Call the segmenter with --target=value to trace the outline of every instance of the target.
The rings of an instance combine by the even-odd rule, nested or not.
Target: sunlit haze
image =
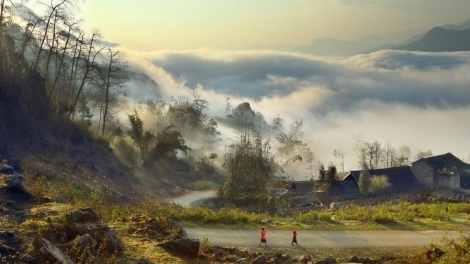
[[[150,51],[164,49],[173,50],[207,48],[220,49],[247,47],[254,45],[307,45],[318,38],[334,38],[342,40],[356,40],[368,34],[384,34],[404,30],[414,30],[452,23],[460,23],[469,19],[470,5],[467,0],[412,0],[269,0],[228,0],[224,1],[216,0],[174,0],[170,1],[156,0],[141,0],[132,2],[121,0],[101,0],[97,1],[86,1],[82,9],[88,27],[99,28],[108,41],[117,42],[131,49]]]
[[[118,115],[122,121],[135,109],[142,100],[170,98],[189,94],[189,87],[200,86],[203,90],[202,95],[210,104],[207,114],[224,119],[227,97],[236,105],[248,101],[254,110],[263,114],[268,121],[280,115],[289,123],[300,119],[304,121],[304,137],[318,160],[326,164],[340,162],[333,155],[333,149],[342,149],[345,153],[345,170],[357,168],[357,150],[359,142],[391,142],[398,150],[405,149],[411,160],[418,150],[431,150],[435,155],[450,152],[468,161],[470,137],[470,52],[422,52],[387,49],[413,38],[418,39],[435,26],[459,25],[470,20],[470,5],[468,0],[263,0],[256,1],[240,0],[184,0],[143,0],[131,2],[120,0],[85,1],[81,8],[85,29],[98,28],[107,42],[115,43],[132,70],[146,74],[158,84],[158,88],[144,86],[137,80],[129,80],[125,86],[131,99]],[[234,135],[232,129],[220,126],[224,140]],[[362,52],[388,44],[387,48],[377,49],[373,52]]]

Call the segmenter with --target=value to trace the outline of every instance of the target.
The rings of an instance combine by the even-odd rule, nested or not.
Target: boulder
[[[327,257],[326,259],[321,260],[315,263],[318,264],[333,264],[337,263],[336,259],[334,257],[330,256],[331,257]]]
[[[177,221],[171,220],[170,223],[170,227],[172,231],[176,231],[178,238],[186,239],[187,237],[188,239],[187,234],[183,227],[176,222]]]
[[[82,209],[73,211],[66,214],[66,222],[72,225],[79,224],[83,224],[87,223],[88,224],[93,223],[97,223],[101,222],[99,217],[91,208],[87,207]]]
[[[141,258],[137,263],[138,264],[155,264],[149,260],[145,258]]]
[[[259,256],[251,263],[256,264],[266,264],[268,260],[264,255],[260,255],[262,256]]]
[[[248,263],[248,259],[246,258],[243,258],[239,259],[235,262],[238,264],[247,264]]]
[[[33,244],[38,257],[39,262],[42,263],[54,263],[71,264],[75,263],[73,261],[58,248],[46,239],[44,238],[40,238],[42,239],[36,239]]]
[[[160,244],[161,247],[167,250],[173,250],[177,252],[192,258],[196,258],[198,255],[199,250],[200,246],[200,241],[197,239],[179,239],[171,241],[170,241]]]
[[[73,255],[77,256],[78,255],[82,255],[85,250],[85,249],[89,248],[89,249],[93,248],[95,241],[91,235],[90,234],[86,234],[82,236],[77,238],[78,241],[75,244],[73,250]]]
[[[12,166],[7,165],[5,164],[1,164],[0,167],[0,174],[13,175],[15,174],[15,171]]]
[[[57,203],[64,203],[63,199],[59,196],[57,196],[59,195],[55,196],[55,199]]]
[[[0,255],[12,255],[17,253],[15,249],[5,244],[1,243],[0,244]]]
[[[312,260],[311,256],[309,255],[301,255],[298,259],[299,262],[302,263],[306,263]]]
[[[77,236],[88,234],[92,234],[97,243],[96,242],[97,246],[101,246],[102,243],[106,243],[106,248],[108,252],[112,253],[116,251],[122,251],[123,249],[122,245],[119,242],[115,234],[111,229],[106,223],[100,222],[99,216],[90,208],[83,208],[85,209],[76,210],[66,214],[66,224],[67,234],[69,238],[73,238]]]
[[[21,175],[15,174],[10,180],[6,188],[11,191],[14,192],[24,194],[32,197],[33,195],[26,190],[22,184],[24,177]]]
[[[432,248],[426,252],[426,256],[429,261],[431,262],[435,261],[441,257],[445,254],[445,252],[439,248]]]

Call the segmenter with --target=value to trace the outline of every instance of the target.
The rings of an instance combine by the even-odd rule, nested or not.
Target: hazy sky
[[[134,50],[155,50],[166,49],[173,50],[205,48],[220,49],[249,46],[258,44],[265,45],[307,45],[317,38],[329,37],[345,40],[355,40],[367,34],[383,34],[406,29],[418,29],[450,23],[460,23],[470,19],[470,2],[466,0],[261,0],[139,0],[131,1],[115,0],[101,0],[97,1],[86,1],[82,9],[87,26],[99,28],[107,41],[120,43]]]
[[[323,57],[270,50],[234,50],[234,48],[256,45],[307,45],[317,38],[328,37],[346,40],[356,40],[368,34],[385,34],[401,30],[416,30],[444,24],[459,24],[470,19],[470,0],[198,0],[136,0],[132,1],[114,0],[88,0],[82,7],[82,14],[86,22],[85,27],[99,28],[107,41],[120,43],[121,58],[128,62],[131,70],[145,75],[157,85],[153,85],[144,79],[130,79],[125,85],[129,98],[117,116],[122,121],[137,108],[145,116],[145,109],[138,102],[150,99],[163,99],[169,101],[171,97],[189,96],[190,87],[198,86],[202,88],[202,97],[210,103],[208,114],[222,119],[226,117],[226,100],[228,96],[234,106],[247,101],[268,120],[280,115],[289,123],[301,119],[305,121],[305,140],[314,152],[318,160],[327,164],[338,161],[333,154],[333,149],[341,149],[347,153],[345,169],[357,169],[357,150],[361,142],[391,142],[399,151],[409,149],[406,155],[412,159],[418,150],[431,150],[435,155],[451,152],[460,158],[470,160],[469,139],[470,123],[465,121],[470,115],[470,52],[431,53],[388,50],[348,57]],[[233,130],[220,125],[223,139],[233,137]]]

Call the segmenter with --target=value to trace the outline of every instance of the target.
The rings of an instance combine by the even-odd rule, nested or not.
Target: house
[[[420,159],[412,163],[412,168],[414,173],[419,181],[429,187],[438,187],[459,188],[466,183],[468,176],[470,165],[465,163],[450,153],[446,153],[446,154],[425,158]]]
[[[295,181],[284,186],[284,188],[289,189],[289,193],[295,195],[299,196],[306,195],[311,195],[314,191],[314,185],[315,185],[313,181]]]
[[[416,178],[411,167],[409,166],[404,166],[400,167],[396,167],[390,168],[369,170],[370,177],[375,176],[386,175],[391,186],[383,191],[381,194],[401,193],[423,189],[424,185]],[[342,181],[354,179],[359,189],[360,176],[361,170],[351,171]]]
[[[350,172],[343,180],[339,181],[333,181],[332,183],[324,194],[322,198],[325,203],[337,202],[341,201],[361,199],[364,196],[360,192],[358,182],[351,176]]]

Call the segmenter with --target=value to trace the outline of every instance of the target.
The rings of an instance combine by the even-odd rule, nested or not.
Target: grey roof
[[[362,198],[362,194],[360,193],[358,184],[355,179],[351,176],[350,177],[346,176],[343,180],[339,181],[335,181],[333,182],[331,187],[329,188],[335,188],[336,190],[336,195],[338,196],[339,200],[353,200]]]
[[[295,184],[296,188],[293,194],[298,195],[304,195],[313,193],[314,189],[314,182],[312,181],[296,181],[294,182],[289,184],[288,189],[293,184]]]
[[[381,169],[369,170],[370,176],[386,175],[392,185],[382,193],[397,193],[410,191],[424,188],[424,187],[415,176],[410,166],[401,166],[403,167],[398,167]],[[359,180],[361,171],[359,170],[357,171],[353,171],[344,178],[344,180],[349,177],[353,177],[358,184]]]
[[[420,161],[424,161],[430,165],[433,169],[438,170],[436,169],[441,169],[445,166],[448,168],[454,166],[455,166],[459,169],[462,167],[467,167],[464,165],[468,165],[450,153],[446,153],[446,154],[434,156],[426,158],[423,158],[412,163],[414,164]]]

